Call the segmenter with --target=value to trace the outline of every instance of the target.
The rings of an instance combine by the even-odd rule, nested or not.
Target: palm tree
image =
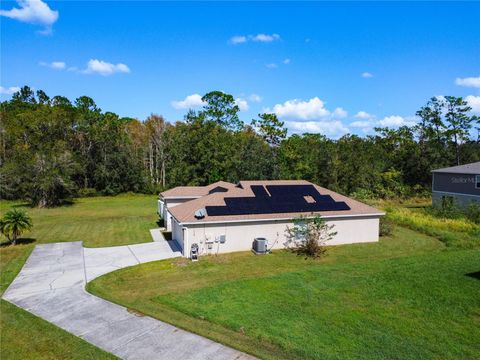
[[[17,238],[25,231],[29,230],[33,227],[32,221],[30,217],[25,211],[16,209],[12,209],[5,213],[4,217],[0,221],[0,232],[13,244],[11,245],[16,245]]]

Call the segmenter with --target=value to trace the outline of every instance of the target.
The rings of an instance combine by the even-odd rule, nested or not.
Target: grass
[[[24,208],[32,218],[34,226],[33,231],[24,236],[35,240],[36,244],[43,243],[73,241],[83,241],[85,247],[95,247],[114,246],[153,241],[148,230],[157,226],[158,217],[155,212],[156,206],[156,197],[140,195],[121,195],[114,197],[99,197],[78,199],[73,205],[56,208],[46,209],[30,208],[23,203],[2,201],[0,205],[2,213],[14,206]]]
[[[17,246],[8,246],[4,245],[0,247],[0,294],[3,293],[19,272],[36,244],[43,243],[71,241],[83,241],[85,246],[96,247],[121,245],[152,241],[148,230],[155,227],[157,218],[155,214],[156,196],[128,195],[113,197],[103,197],[79,199],[73,205],[50,209],[34,209],[18,202],[0,201],[1,214],[13,207],[23,207],[33,219],[34,229],[22,238]],[[0,338],[1,346],[0,355],[1,359],[114,359],[115,357],[47,322],[3,300],[0,303]]]
[[[429,203],[423,202],[419,203],[401,204],[391,202],[383,205],[387,212],[387,217],[396,223],[409,228],[437,238],[442,241],[448,246],[452,247],[465,249],[469,248],[472,249],[480,247],[480,226],[464,217],[450,218],[438,216],[432,210],[431,202]]]
[[[237,253],[206,257],[195,263],[182,259],[153,262],[125,269],[100,277],[88,285],[88,289],[99,296],[266,359],[320,358],[331,359],[433,359],[478,358],[480,331],[480,253],[474,228],[462,222],[448,223],[423,213],[425,204],[420,201],[414,204],[395,205],[394,221],[410,228],[397,227],[392,236],[384,238],[378,243],[330,247],[327,257],[319,261],[307,260],[285,251],[279,251],[267,256],[254,256],[249,253]],[[0,294],[5,290],[18,273],[35,245],[41,243],[82,240],[87,247],[110,246],[151,241],[148,229],[156,227],[155,196],[121,195],[123,196],[79,199],[74,205],[53,209],[31,209],[20,203],[0,201],[1,213],[13,206],[25,207],[34,220],[34,229],[16,246],[0,246]],[[0,302],[0,359],[109,359],[115,357],[5,301]],[[477,277],[465,275],[477,273]]]
[[[99,349],[83,340],[7,302],[2,300],[0,303],[0,313],[1,325],[0,329],[1,339],[0,359],[76,359],[80,360],[87,359],[117,359],[116,357]]]
[[[195,263],[180,259],[145,264],[111,273],[97,279],[88,285],[88,290],[104,298],[263,358],[277,359],[308,358],[337,359],[443,359],[476,358],[480,352],[480,281],[466,274],[480,271],[480,250],[451,250],[436,239],[399,226],[391,237],[384,238],[378,243],[331,247],[328,256],[321,261],[307,260],[285,251],[278,251],[266,256],[255,256],[249,253],[237,253],[206,257]]]

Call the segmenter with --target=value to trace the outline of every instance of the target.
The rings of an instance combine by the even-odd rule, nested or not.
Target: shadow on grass
[[[17,239],[15,247],[17,245],[23,245],[30,244],[36,242],[36,238],[19,238],[20,239]],[[0,243],[0,247],[4,247],[13,246],[10,241],[7,241]]]
[[[73,205],[76,203],[75,199],[66,199],[68,200],[63,200],[60,204],[53,206],[43,207],[46,209],[56,208],[63,207],[68,207]],[[28,208],[32,209],[33,208],[37,208],[37,206],[34,206],[32,203],[26,202],[15,204],[10,206],[13,208]]]
[[[474,278],[478,280],[480,280],[480,271],[476,272],[474,272],[466,274],[466,276],[468,276]]]
[[[26,203],[22,203],[11,205],[12,208],[31,208],[33,207],[30,203],[24,202]]]

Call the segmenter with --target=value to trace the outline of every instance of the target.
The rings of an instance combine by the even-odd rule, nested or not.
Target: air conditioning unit
[[[267,239],[262,237],[257,237],[259,238],[255,238],[252,245],[252,251],[256,254],[266,254],[267,252]]]

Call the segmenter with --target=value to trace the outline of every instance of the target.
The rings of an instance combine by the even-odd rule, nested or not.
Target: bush
[[[370,189],[366,189],[360,188],[362,189],[358,189],[351,194],[350,196],[357,200],[361,201],[372,200],[376,198],[376,194],[372,191]]]
[[[465,212],[465,216],[471,221],[477,224],[480,224],[480,204],[472,202],[466,209]]]
[[[303,255],[307,257],[317,258],[323,255],[326,251],[326,243],[334,237],[338,233],[333,231],[334,225],[328,225],[324,219],[317,215],[314,218],[300,217],[294,220],[294,225],[291,229],[287,227],[286,231],[288,246],[291,250],[299,255]]]
[[[97,196],[97,192],[96,189],[92,188],[81,188],[83,189],[79,189],[77,193],[79,197],[93,197]]]
[[[383,218],[380,218],[380,223],[379,234],[381,237],[388,236],[392,235],[394,228],[394,223],[390,220],[385,217],[381,217]]]

